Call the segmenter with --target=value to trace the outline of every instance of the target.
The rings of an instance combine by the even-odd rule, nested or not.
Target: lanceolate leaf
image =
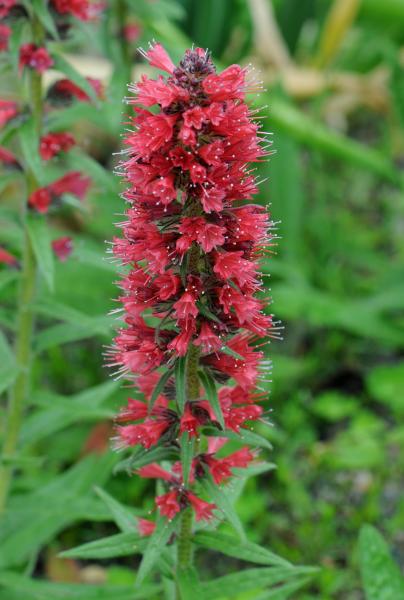
[[[31,0],[33,9],[35,13],[47,31],[56,39],[58,38],[58,34],[52,17],[48,9],[46,0]]]
[[[172,534],[176,528],[178,518],[178,514],[171,522],[161,517],[157,522],[156,529],[150,538],[142,559],[138,572],[136,580],[136,586],[139,586],[150,572]]]
[[[170,370],[164,373],[161,377],[153,391],[150,401],[149,406],[149,413],[150,413],[157,399],[163,392],[165,386],[168,381],[172,375],[172,371]]]
[[[145,538],[135,533],[122,533],[104,538],[72,548],[59,554],[59,556],[66,558],[95,559],[101,559],[125,556],[141,553],[143,550],[146,542]]]
[[[194,600],[199,597],[200,593],[200,584],[196,570],[192,567],[184,569],[179,568],[177,572],[177,581],[178,585],[181,595],[181,600]]]
[[[30,240],[38,265],[39,269],[45,280],[50,291],[53,291],[54,283],[54,259],[51,246],[51,241],[49,233],[49,227],[44,216],[29,213],[27,216],[26,224]]]
[[[32,173],[38,184],[42,183],[43,168],[40,159],[38,145],[39,144],[38,135],[36,131],[33,117],[30,117],[21,125],[18,131],[21,148],[25,164]]]
[[[1,588],[0,595],[1,600],[104,600],[144,600],[158,597],[161,589],[158,585],[144,585],[141,590],[134,590],[133,586],[111,585],[101,585],[51,583],[26,577],[19,574],[4,571],[0,573],[0,584]]]
[[[121,530],[124,533],[137,531],[136,520],[133,514],[129,510],[128,508],[123,505],[104,490],[96,486],[95,490],[98,495],[105,503],[109,509],[113,517],[115,522]]]
[[[217,507],[225,516],[243,541],[246,539],[242,524],[224,488],[216,485],[210,475],[206,470],[206,475],[202,482],[202,486],[206,491],[209,498],[215,503]]]
[[[184,432],[181,437],[180,444],[181,442],[181,456],[182,474],[185,486],[188,482],[190,471],[194,450],[194,437],[190,437],[188,432]]]
[[[0,330],[0,393],[9,387],[13,382],[17,374],[17,368],[15,358],[6,338]]]
[[[114,470],[114,473],[126,471],[132,474],[134,470],[138,469],[153,462],[158,462],[162,460],[178,459],[178,449],[167,447],[159,446],[147,450],[142,448],[140,449],[130,457],[117,464]]]
[[[292,567],[291,563],[280,557],[269,550],[257,544],[251,542],[245,541],[240,542],[240,540],[230,535],[215,531],[208,531],[204,532],[199,532],[193,537],[196,544],[222,553],[226,555],[241,559],[246,561],[264,565],[272,565]]]
[[[391,557],[387,543],[379,532],[373,527],[369,525],[364,525],[361,530],[359,540],[360,561],[362,577],[366,595],[366,600],[396,600],[400,598],[404,598],[404,580],[398,567]]]
[[[175,378],[176,394],[176,398],[180,414],[183,412],[186,399],[186,382],[185,373],[186,357],[179,357],[175,364]]]
[[[218,421],[223,430],[225,429],[225,425],[223,416],[216,388],[216,384],[212,376],[208,372],[204,370],[200,370],[199,375],[201,382],[205,390],[207,398],[212,407],[214,411]]]
[[[212,600],[216,598],[229,600],[234,598],[234,592],[240,593],[252,590],[259,590],[271,586],[277,586],[283,582],[288,582],[300,576],[315,573],[317,569],[306,567],[297,567],[293,568],[287,567],[274,567],[272,568],[257,568],[244,570],[221,577],[205,583],[201,584],[201,598],[204,600]]]

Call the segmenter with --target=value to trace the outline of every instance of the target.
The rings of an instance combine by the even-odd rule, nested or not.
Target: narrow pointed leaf
[[[117,525],[124,533],[137,531],[135,518],[128,508],[123,505],[115,499],[103,489],[96,487],[95,490],[97,494],[104,502],[109,509]]]
[[[172,375],[172,371],[170,370],[164,373],[161,377],[154,389],[149,403],[149,413],[150,413],[159,395],[163,394],[163,391],[166,384]]]
[[[242,428],[239,433],[230,430],[220,431],[216,429],[212,428],[205,428],[203,432],[207,435],[215,437],[225,437],[229,439],[250,445],[255,446],[266,448],[272,450],[272,444],[265,438],[257,433],[253,432],[248,429]]]
[[[138,554],[142,552],[146,543],[145,538],[136,533],[122,533],[114,535],[81,545],[60,553],[59,556],[65,558],[94,559],[102,559],[125,556],[130,556],[134,554]]]
[[[191,466],[193,457],[194,449],[194,437],[190,437],[188,432],[183,432],[180,442],[181,446],[181,458],[182,472],[184,483],[186,484],[188,483]]]
[[[150,572],[175,529],[177,524],[178,514],[171,522],[161,517],[157,522],[156,529],[150,538],[147,546],[145,550],[141,564],[140,564],[136,580],[136,586],[139,586]]]
[[[14,381],[18,372],[16,363],[15,358],[6,338],[0,330],[0,394],[11,385]]]
[[[240,542],[240,540],[230,535],[215,531],[200,531],[193,537],[196,544],[222,553],[226,555],[241,559],[246,561],[264,565],[274,565],[288,567],[294,566],[286,560],[267,549],[257,544],[247,541]]]
[[[197,571],[192,567],[190,567],[185,569],[179,568],[177,572],[177,581],[180,592],[181,600],[194,600],[199,597],[200,593],[200,583],[198,579]]]
[[[33,9],[36,15],[39,19],[47,31],[56,39],[59,37],[52,17],[48,9],[46,0],[31,0]]]
[[[54,60],[54,68],[62,72],[69,79],[84,91],[93,101],[97,105],[99,105],[99,101],[96,94],[94,90],[85,77],[80,74],[62,55],[56,52],[52,52],[52,56]]]
[[[33,117],[30,117],[21,125],[18,131],[21,149],[25,164],[34,176],[39,185],[42,183],[43,169],[40,159],[38,144],[39,144],[38,136]]]
[[[38,266],[40,271],[43,276],[50,291],[53,291],[54,287],[54,260],[51,243],[49,228],[44,215],[28,214],[26,224],[29,236]]]
[[[242,524],[224,488],[216,485],[212,479],[210,473],[206,472],[206,476],[202,482],[202,486],[205,490],[209,498],[215,503],[217,507],[224,515],[243,541],[246,539]]]
[[[184,413],[183,412],[186,399],[186,386],[185,373],[186,357],[179,357],[176,362],[175,367],[175,376],[176,394],[176,398],[180,414]]]
[[[212,376],[206,371],[200,369],[199,373],[199,377],[204,388],[206,393],[207,398],[214,411],[218,421],[223,430],[225,429],[225,425],[222,410],[220,405],[216,388],[216,384]]]

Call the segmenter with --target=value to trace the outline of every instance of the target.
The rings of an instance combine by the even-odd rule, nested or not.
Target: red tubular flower
[[[71,15],[80,20],[84,21],[88,21],[97,17],[104,7],[106,3],[98,2],[92,2],[88,0],[51,0],[51,4],[58,13]]]
[[[14,101],[2,100],[0,98],[0,128],[4,126],[8,121],[15,117],[18,113],[17,105]]]
[[[50,89],[48,93],[49,99],[54,102],[68,103],[75,99],[76,99],[82,102],[90,102],[91,100],[87,93],[74,83],[68,79],[64,78],[57,81]],[[102,84],[99,80],[88,77],[86,79],[93,89],[98,98],[102,98],[104,92]]]
[[[2,19],[6,17],[10,11],[16,4],[16,0],[0,0],[0,19]]]
[[[17,157],[10,151],[2,146],[0,146],[0,162],[9,167],[20,167]]]
[[[9,266],[16,266],[18,263],[17,258],[4,249],[4,248],[0,247],[0,264],[5,264]]]
[[[62,262],[66,261],[72,252],[73,250],[73,246],[72,239],[67,236],[62,237],[52,241],[52,249],[57,258]]]
[[[137,527],[140,535],[146,537],[152,535],[154,531],[156,526],[154,522],[147,519],[139,518],[137,522]]]
[[[267,303],[261,293],[259,259],[273,241],[268,233],[272,224],[264,208],[248,202],[256,191],[256,181],[246,163],[261,161],[264,153],[259,144],[259,125],[254,121],[244,98],[249,86],[246,69],[233,65],[218,74],[207,52],[199,48],[188,50],[176,67],[160,43],[142,53],[151,65],[169,74],[152,79],[145,76],[129,88],[135,94],[127,102],[133,107],[120,168],[128,186],[123,196],[129,205],[124,221],[119,224],[123,237],[114,239],[112,253],[127,268],[120,283],[123,323],[108,354],[109,363],[144,392],[146,402],[132,399],[118,417],[118,447],[141,445],[146,449],[158,445],[163,454],[166,447],[176,459],[169,469],[153,463],[138,469],[139,476],[160,479],[167,490],[155,500],[160,513],[170,519],[191,505],[197,520],[210,519],[215,505],[199,498],[198,482],[210,473],[216,484],[228,482],[235,468],[246,468],[256,456],[246,446],[222,458],[216,454],[235,431],[242,438],[243,429],[264,416],[254,389],[267,368],[258,340],[266,337],[273,326],[271,316],[264,313]],[[209,437],[208,451],[193,456],[187,476],[183,475],[179,446],[198,439],[214,428],[226,430],[220,438]],[[185,363],[187,383],[186,393],[180,401],[178,383]],[[224,383],[214,409],[210,401],[213,387]]]
[[[8,50],[8,48],[9,38],[11,34],[11,30],[7,25],[3,24],[0,23],[0,52],[3,52]]]
[[[39,47],[32,43],[27,43],[20,46],[19,61],[19,66],[20,72],[25,66],[35,70],[39,73],[43,73],[53,65],[53,60],[46,49],[43,47]]]
[[[39,149],[42,160],[49,160],[61,152],[66,152],[75,144],[75,140],[73,136],[65,131],[60,133],[49,133],[41,137],[40,142],[40,147]]]
[[[91,179],[77,171],[73,171],[66,174],[46,187],[40,188],[32,193],[28,200],[28,204],[40,213],[44,213],[48,212],[49,206],[62,195],[68,193],[76,196],[79,200],[83,200],[91,183]]]

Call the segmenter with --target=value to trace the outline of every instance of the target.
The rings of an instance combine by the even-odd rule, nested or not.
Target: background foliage
[[[274,300],[274,312],[285,322],[285,342],[270,345],[275,375],[267,405],[273,409],[273,428],[259,430],[275,446],[271,457],[278,469],[249,481],[236,506],[251,538],[295,563],[319,565],[321,569],[302,592],[287,591],[278,598],[358,600],[400,599],[403,585],[386,549],[373,560],[369,547],[384,548],[384,542],[370,526],[358,533],[364,523],[371,523],[384,533],[399,564],[404,562],[403,442],[404,388],[404,269],[403,218],[404,94],[403,81],[404,5],[400,0],[335,2],[324,0],[252,0],[110,1],[104,16],[96,24],[81,24],[68,44],[68,59],[84,74],[103,78],[107,86],[106,98],[96,106],[77,104],[52,114],[54,128],[70,128],[91,157],[76,149],[65,159],[93,176],[94,185],[87,204],[52,221],[51,238],[66,234],[74,238],[74,253],[67,262],[54,265],[53,292],[42,277],[36,302],[37,320],[32,392],[21,437],[22,450],[10,508],[1,522],[0,599],[69,597],[68,582],[93,583],[77,598],[106,598],[100,590],[115,585],[115,598],[157,597],[152,585],[138,596],[128,595],[137,558],[59,558],[60,551],[116,533],[121,516],[103,493],[93,491],[98,485],[139,515],[150,508],[149,482],[113,471],[119,458],[108,450],[112,416],[125,399],[128,391],[106,377],[100,348],[111,340],[114,318],[105,315],[114,307],[116,267],[105,259],[105,240],[111,239],[124,205],[119,197],[120,183],[112,172],[122,126],[121,103],[127,81],[145,68],[135,48],[155,38],[162,42],[176,60],[190,43],[210,48],[222,65],[251,62],[259,69],[267,90],[254,101],[264,108],[265,129],[273,132],[275,155],[260,168],[260,202],[269,202],[282,239],[277,252],[263,266]],[[5,389],[13,377],[13,360],[9,345],[13,332],[17,272],[4,267],[0,272],[1,299],[0,386]],[[3,173],[1,180],[1,245],[18,255],[22,243],[16,206],[21,190],[17,173]],[[218,577],[238,567],[237,558],[217,561],[213,552],[197,556],[200,572]],[[118,33],[123,21],[139,24],[141,32],[135,43],[126,43]],[[56,585],[49,593],[39,581],[21,590],[17,573],[48,579]],[[378,589],[369,574],[377,569],[383,559],[392,571]],[[4,69],[4,87],[8,98],[18,94],[14,75]],[[240,600],[274,597],[255,590],[231,596]],[[359,562],[362,554],[363,580],[361,584]]]

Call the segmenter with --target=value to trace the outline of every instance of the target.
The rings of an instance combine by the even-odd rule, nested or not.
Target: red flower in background
[[[7,122],[13,118],[18,114],[17,103],[13,102],[14,101],[2,100],[0,98],[0,128],[4,126]]]
[[[16,5],[16,0],[0,0],[0,19],[5,18],[13,7]]]
[[[73,248],[72,238],[65,236],[52,241],[52,249],[54,253],[59,260],[63,262],[67,260],[72,252]]]
[[[92,2],[89,0],[51,0],[51,3],[55,10],[61,14],[69,14],[80,20],[87,21],[96,18],[103,9],[106,3],[101,2]]]
[[[57,180],[45,187],[38,189],[31,194],[28,200],[28,204],[40,213],[45,213],[48,211],[50,204],[64,194],[71,194],[81,200],[83,200],[91,183],[91,179],[78,171],[73,171],[66,174]]]
[[[11,34],[11,29],[7,25],[3,24],[0,23],[0,52],[7,51],[8,49],[9,38]]]
[[[87,93],[81,88],[73,82],[65,78],[57,81],[50,89],[48,95],[51,100],[69,102],[75,99],[84,102],[90,102],[91,100]],[[86,79],[93,89],[98,98],[102,98],[104,92],[102,83],[98,80],[93,78],[87,77]]]
[[[0,162],[7,166],[14,166],[18,167],[20,166],[18,160],[14,154],[10,151],[4,147],[0,146]]]
[[[15,256],[14,256],[4,249],[4,248],[0,247],[0,263],[5,264],[9,266],[14,266],[18,265],[18,261]]]
[[[19,61],[20,72],[25,66],[35,70],[39,73],[43,73],[53,65],[53,60],[46,49],[43,47],[39,47],[32,43],[27,43],[20,46]]]
[[[41,137],[40,142],[40,147],[39,149],[42,160],[49,160],[61,152],[66,152],[76,143],[74,138],[71,134],[64,132],[59,133],[49,133]]]

